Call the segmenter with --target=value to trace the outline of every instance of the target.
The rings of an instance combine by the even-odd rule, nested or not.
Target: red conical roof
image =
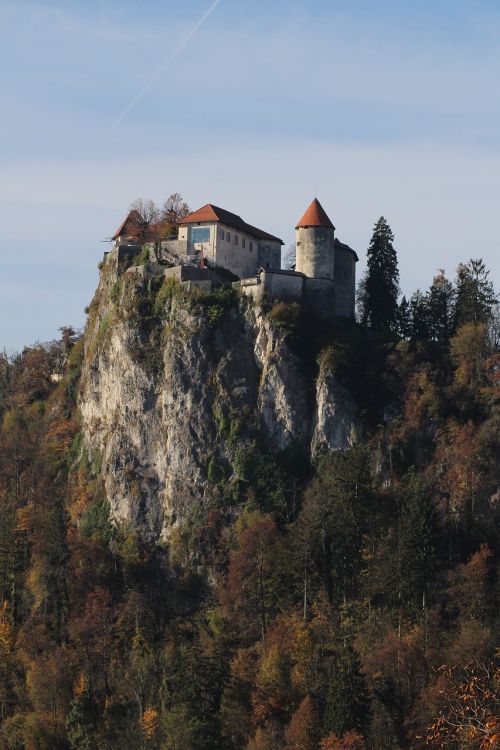
[[[303,216],[295,228],[314,226],[321,227],[335,228],[319,201],[315,198],[312,202]]]

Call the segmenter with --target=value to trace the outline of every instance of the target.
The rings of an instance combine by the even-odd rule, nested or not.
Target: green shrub
[[[121,281],[120,279],[115,282],[115,283],[112,288],[110,296],[111,300],[113,304],[117,304],[119,301],[121,293],[122,287]]]
[[[98,349],[103,342],[107,334],[110,329],[112,321],[112,314],[108,313],[103,316],[99,324],[98,330],[95,339],[95,348]]]
[[[217,459],[214,453],[210,458],[207,469],[207,473],[208,481],[213,484],[216,484],[223,480],[224,476],[224,471]]]
[[[100,502],[91,503],[85,511],[82,517],[80,525],[80,533],[83,538],[90,538],[99,539],[104,542],[109,543],[113,537],[113,528],[110,517],[110,510],[108,500],[103,500]]]
[[[73,403],[76,403],[76,398],[78,382],[80,377],[84,353],[84,341],[82,336],[74,345],[71,350],[69,355],[65,380],[65,386],[68,397]]]
[[[237,297],[236,292],[231,286],[220,286],[209,292],[205,292],[198,289],[193,290],[192,296],[195,303],[201,304],[205,307],[216,306],[221,306],[224,310],[233,306]]]
[[[224,313],[224,308],[220,305],[210,305],[207,310],[207,314],[208,322],[210,328],[215,328],[218,324],[220,320]]]
[[[281,300],[276,302],[267,314],[267,317],[272,326],[283,329],[287,331],[294,331],[300,318],[301,308],[300,304],[296,302],[289,302]]]
[[[132,259],[132,266],[139,266],[143,265],[149,261],[150,254],[149,247],[146,245],[141,248],[141,249],[137,255]]]
[[[153,307],[153,315],[157,316],[161,315],[164,311],[166,303],[175,297],[179,296],[180,298],[186,292],[177,279],[169,277],[166,277],[161,285],[154,298]]]

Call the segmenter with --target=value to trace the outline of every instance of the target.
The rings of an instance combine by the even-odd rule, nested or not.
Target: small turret
[[[334,279],[334,255],[335,227],[319,202],[315,197],[304,215],[296,226],[296,271],[303,273],[310,278],[318,278]]]

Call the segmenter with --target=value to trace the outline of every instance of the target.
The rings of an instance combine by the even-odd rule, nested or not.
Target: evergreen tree
[[[363,533],[366,528],[371,510],[372,494],[369,454],[365,447],[357,444],[341,455],[327,455],[320,461],[317,476],[305,494],[304,507],[297,524],[298,535],[302,537],[302,557],[310,562],[317,578],[332,600],[338,602],[345,601],[349,594],[356,590],[362,562],[362,551]]]
[[[375,225],[373,235],[367,253],[367,274],[364,283],[362,306],[362,323],[369,326],[374,330],[394,332],[397,330],[398,311],[399,275],[397,255],[393,245],[394,236],[390,227],[385,218],[381,217]]]
[[[409,303],[410,338],[414,340],[425,340],[429,338],[430,329],[429,320],[429,315],[428,298],[418,289],[412,296]]]
[[[85,693],[72,701],[66,720],[66,727],[67,735],[71,750],[93,750],[96,746],[95,730],[96,712],[94,707],[88,695]]]
[[[324,698],[322,734],[336,733],[341,736],[348,731],[357,730],[364,733],[369,722],[369,704],[367,691],[358,656],[350,644],[346,643],[332,660],[330,667],[327,686]]]
[[[481,259],[472,259],[466,264],[460,264],[457,270],[456,289],[455,322],[455,330],[466,323],[488,323],[497,300],[493,284],[489,279],[489,271]]]
[[[406,339],[410,338],[411,334],[410,305],[405,295],[403,296],[399,305],[398,310],[398,332],[401,338]]]
[[[401,535],[400,539],[401,561],[402,591],[410,607],[414,606],[416,610],[420,609],[426,614],[429,584],[436,568],[437,533],[437,520],[433,502],[421,479],[414,470],[410,470],[405,480],[401,510]]]
[[[431,338],[441,344],[446,344],[453,332],[454,306],[454,291],[452,283],[446,277],[443,269],[439,269],[438,273],[435,277],[427,295],[428,301],[429,325]]]

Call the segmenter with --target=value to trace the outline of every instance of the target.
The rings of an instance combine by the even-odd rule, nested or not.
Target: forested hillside
[[[311,330],[309,311],[282,302],[264,311],[312,373],[326,367],[351,394],[360,412],[357,437],[347,451],[271,451],[257,444],[236,478],[211,467],[207,507],[176,528],[167,541],[148,541],[129,523],[112,523],[101,473],[101,455],[83,450],[78,395],[85,340],[64,328],[60,341],[28,348],[14,357],[0,356],[0,747],[4,750],[283,750],[402,750],[428,747],[479,750],[500,747],[500,331],[494,291],[480,260],[461,265],[453,284],[440,272],[429,289],[398,303],[397,265],[369,264],[360,292],[360,323],[338,322]],[[372,259],[391,249],[392,234],[380,221],[372,242]],[[219,320],[202,299],[203,312],[215,332]],[[240,431],[233,422],[230,438],[236,455]]]

